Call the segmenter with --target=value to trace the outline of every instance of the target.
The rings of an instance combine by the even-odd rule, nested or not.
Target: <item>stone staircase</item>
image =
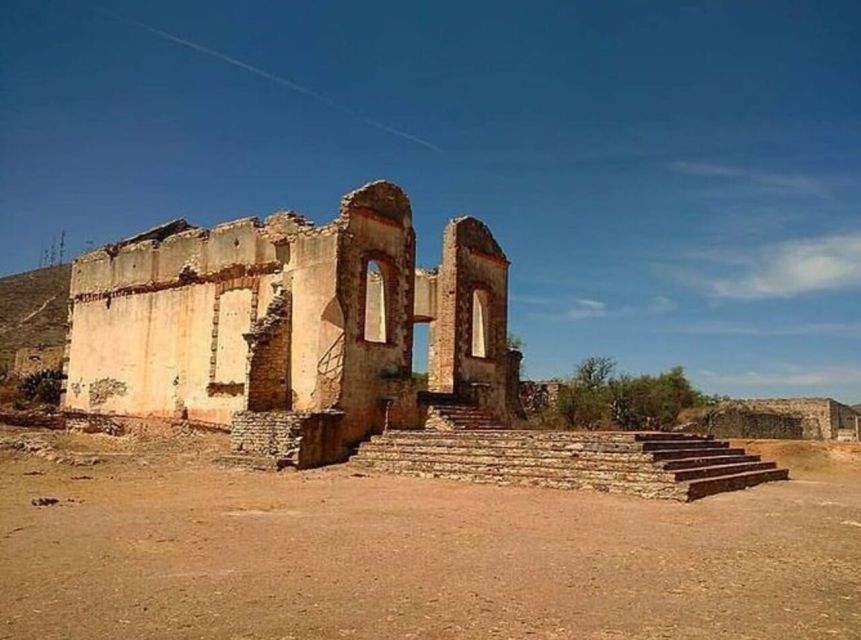
[[[425,393],[423,397],[427,403],[428,411],[425,428],[434,431],[483,430],[499,430],[505,428],[492,415],[474,406],[463,401],[454,395],[441,393]]]
[[[764,482],[788,479],[789,472],[729,444],[704,436],[650,432],[551,432],[481,429],[471,430],[435,431],[427,430],[391,431],[363,443],[351,461],[352,465],[366,469],[413,476],[446,478],[488,483],[525,485],[569,489],[589,489],[647,497],[689,501],[717,493],[747,488]]]

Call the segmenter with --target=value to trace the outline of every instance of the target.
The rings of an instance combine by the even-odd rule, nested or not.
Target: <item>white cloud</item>
[[[599,301],[585,298],[576,300],[574,306],[566,312],[565,316],[569,319],[576,320],[591,318],[603,317],[607,315],[606,303]]]
[[[509,296],[509,302],[519,303],[527,305],[549,305],[558,302],[558,299],[549,297],[526,295],[521,295],[513,294]]]
[[[676,310],[678,305],[672,300],[663,296],[654,296],[644,303],[639,305],[627,305],[614,308],[599,300],[588,298],[579,298],[557,312],[532,313],[533,317],[541,317],[559,320],[576,321],[598,318],[613,317],[666,314]],[[542,298],[530,300],[533,305],[545,305],[547,301]]]
[[[751,169],[701,162],[680,161],[671,163],[669,167],[676,172],[699,177],[729,180],[740,182],[764,191],[810,195],[824,197],[828,195],[828,190],[822,181],[812,177],[799,174],[777,174],[757,171]]]
[[[714,279],[710,282],[711,293],[717,297],[739,299],[752,299],[790,297],[814,291],[861,287],[861,232],[842,235],[827,236],[806,240],[790,241],[764,247],[750,256],[745,270],[732,276]]]
[[[671,328],[672,332],[685,334],[706,335],[793,336],[804,335],[820,335],[861,338],[861,323],[804,323],[762,326],[746,322],[716,320],[679,325]]]
[[[655,296],[650,301],[646,308],[649,313],[657,314],[670,313],[678,309],[678,305],[672,300],[664,296]]]
[[[775,385],[798,386],[825,387],[858,383],[861,384],[861,368],[849,366],[847,367],[831,367],[816,369],[807,369],[799,367],[789,368],[785,371],[758,371],[754,370],[736,373],[722,374],[707,370],[700,371],[699,376],[705,383],[741,386],[754,386]]]

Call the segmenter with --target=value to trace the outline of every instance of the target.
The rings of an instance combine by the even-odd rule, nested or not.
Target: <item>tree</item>
[[[574,382],[591,389],[596,389],[606,385],[615,368],[616,364],[612,358],[600,356],[593,356],[583,360],[576,368]]]
[[[628,430],[647,429],[657,429],[674,425],[683,408],[707,405],[712,400],[694,388],[687,379],[681,366],[677,366],[656,376],[650,375],[631,376],[626,374],[615,375],[615,361],[606,357],[590,357],[583,360],[576,368],[574,377],[561,389],[557,403],[557,412],[574,428],[595,429],[603,423],[612,423],[617,427]]]

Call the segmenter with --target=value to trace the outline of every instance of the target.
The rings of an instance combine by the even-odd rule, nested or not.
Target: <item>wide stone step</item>
[[[441,456],[455,456],[461,458],[480,457],[495,460],[556,460],[562,462],[581,461],[591,463],[608,463],[612,462],[645,465],[653,465],[650,455],[642,452],[628,453],[590,451],[563,449],[512,447],[436,447],[385,445],[372,444],[359,447],[358,456],[381,457],[396,459],[403,456],[420,456],[426,458],[437,458]]]
[[[431,473],[440,472],[455,474],[482,475],[487,474],[504,477],[519,477],[523,476],[534,477],[553,478],[561,480],[579,480],[583,479],[606,482],[639,482],[674,484],[673,476],[650,467],[643,467],[635,471],[628,471],[594,468],[581,469],[570,466],[566,467],[537,465],[512,465],[504,461],[486,463],[463,460],[447,462],[437,460],[415,459],[383,460],[360,458],[356,462],[383,470],[397,469],[418,471]]]
[[[678,449],[711,449],[728,448],[729,442],[709,440],[686,440],[682,441],[670,440],[664,441],[647,441],[642,443],[643,451],[669,450]]]
[[[362,461],[368,460],[377,461],[399,461],[455,463],[493,465],[504,467],[538,467],[562,469],[591,470],[607,470],[627,472],[647,472],[653,474],[664,475],[664,470],[659,467],[650,466],[648,460],[619,458],[619,456],[589,457],[582,457],[576,454],[550,455],[534,455],[534,452],[517,452],[507,455],[499,455],[494,451],[482,453],[465,450],[461,453],[448,450],[443,452],[422,450],[376,449],[361,449],[355,460]]]
[[[469,432],[459,431],[455,432],[437,432],[436,438],[401,436],[394,438],[383,436],[371,438],[371,444],[384,446],[393,444],[406,447],[423,446],[432,446],[448,448],[472,449],[479,448],[516,449],[537,449],[631,453],[642,453],[642,447],[639,443],[629,442],[561,440],[520,438],[509,438],[485,437],[481,431]]]
[[[592,443],[554,443],[550,442],[522,443],[499,441],[472,440],[468,443],[440,439],[436,441],[428,441],[382,440],[367,442],[360,445],[359,451],[374,450],[394,450],[408,452],[421,452],[429,455],[453,453],[460,455],[491,455],[499,457],[515,457],[530,456],[570,458],[575,457],[596,457],[607,456],[619,459],[634,459],[649,462],[653,461],[652,454],[643,452],[636,448],[625,448],[614,444],[603,445]],[[448,432],[454,440],[460,432]]]
[[[677,460],[701,457],[723,456],[732,455],[745,455],[745,450],[741,448],[710,448],[703,449],[698,449],[653,450],[649,452],[656,461],[667,460]]]
[[[487,484],[529,486],[561,489],[592,490],[641,496],[639,497],[687,500],[686,485],[669,482],[627,482],[611,476],[597,478],[582,476],[573,476],[565,477],[535,474],[527,475],[488,472],[472,473],[468,471],[447,471],[440,469],[424,470],[413,467],[381,467],[376,465],[360,464],[361,467],[388,473],[429,478],[441,478]]]
[[[505,440],[523,438],[527,438],[531,440],[570,441],[645,443],[661,443],[665,442],[684,443],[690,443],[694,446],[701,442],[711,442],[713,438],[686,434],[650,432],[557,431],[521,430],[506,429],[501,426],[492,433],[482,432],[482,437],[493,437]],[[445,437],[444,432],[418,429],[419,430],[390,430],[385,436],[394,438],[405,435],[430,438]]]
[[[708,457],[697,457],[659,462],[660,466],[667,471],[730,464],[753,462],[759,462],[762,458],[757,455],[730,455],[728,456],[719,455]]]
[[[655,432],[632,432],[636,441],[665,441],[669,440],[684,441],[709,441],[714,440],[714,436],[711,434],[704,435],[681,433]]]
[[[743,489],[766,482],[784,480],[789,479],[789,469],[777,469],[749,472],[691,481],[688,485],[687,496],[690,501],[718,493]]]
[[[571,431],[557,432],[522,430],[499,429],[490,431],[482,431],[479,435],[485,439],[492,438],[502,441],[520,441],[569,442],[591,442],[636,444],[638,449],[642,449],[643,444],[636,440],[633,434],[596,435],[592,433]],[[446,433],[430,430],[391,430],[377,438],[383,437],[395,439],[403,437],[432,439],[449,437]],[[471,435],[467,432],[458,434],[458,439],[466,439]]]
[[[722,476],[733,475],[747,472],[768,470],[778,468],[775,462],[753,462],[751,463],[742,463],[710,466],[680,470],[671,472],[677,481],[685,481]]]
[[[478,415],[488,415],[484,411],[476,407],[457,405],[437,405],[430,407],[431,410],[443,413]]]
[[[727,443],[689,434],[668,434],[656,432],[552,432],[473,428],[441,432],[427,430],[409,431],[390,431],[361,445],[353,461],[359,466],[384,472],[426,477],[440,477],[463,480],[575,489],[585,488],[654,497],[690,500],[767,481],[788,478],[787,471]]]

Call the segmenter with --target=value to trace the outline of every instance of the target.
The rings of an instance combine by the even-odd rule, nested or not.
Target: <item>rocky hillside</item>
[[[67,317],[67,300],[69,292],[71,265],[64,264],[0,278],[0,369],[12,364],[16,350],[23,346],[34,346],[38,344],[61,345],[64,340]]]

